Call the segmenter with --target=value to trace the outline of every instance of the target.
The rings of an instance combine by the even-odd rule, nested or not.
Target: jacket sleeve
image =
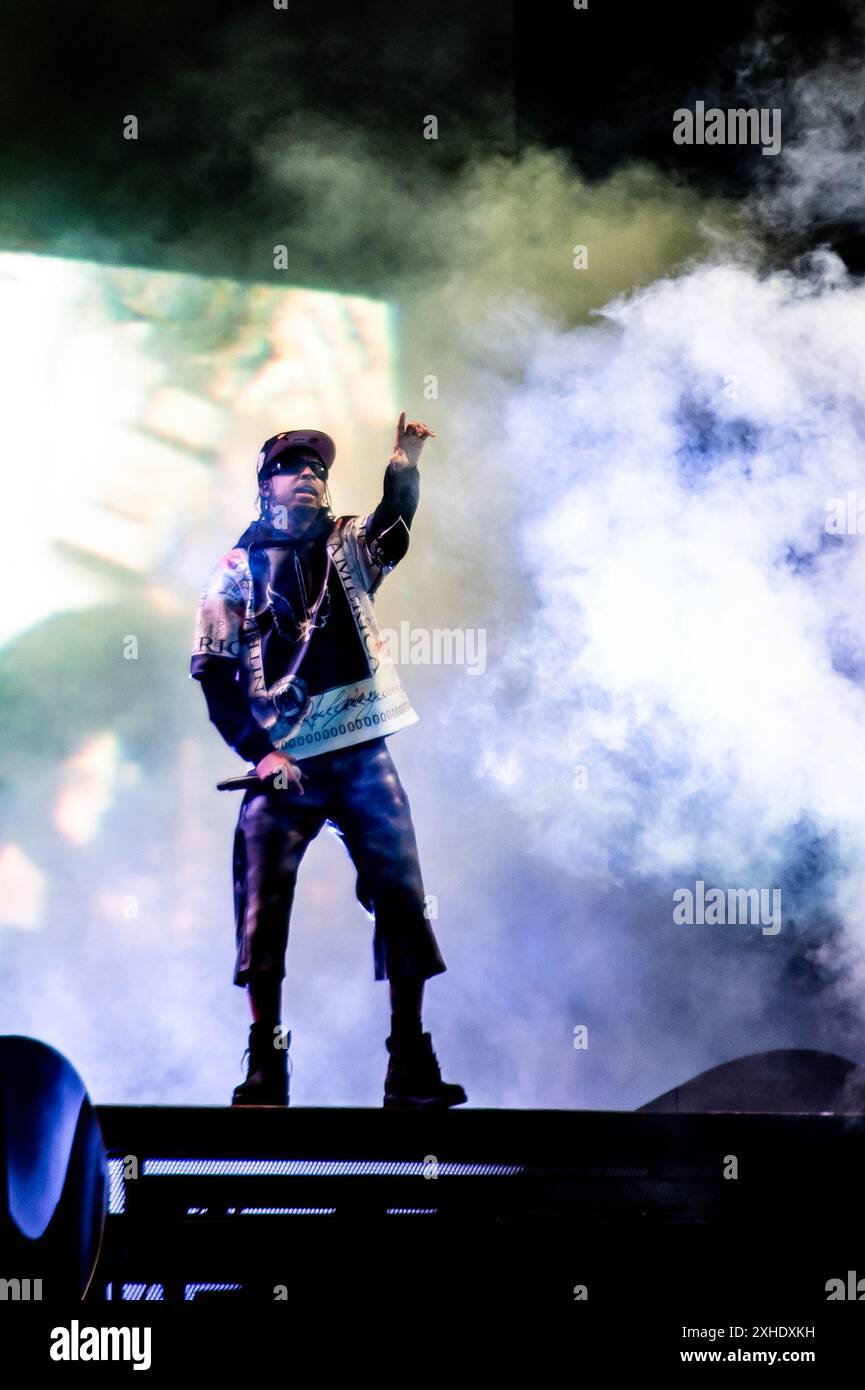
[[[242,630],[245,616],[249,579],[248,568],[244,563],[242,552],[236,551],[223,556],[211,572],[199,599],[194,635],[192,658],[206,656],[224,660],[238,660],[240,656]],[[196,675],[191,668],[190,675]]]
[[[377,572],[376,583],[404,557],[409,547],[409,534],[412,520],[418,505],[420,486],[419,470],[417,465],[399,468],[389,463],[384,476],[382,500],[366,521],[365,540],[370,563]]]
[[[189,675],[200,682],[205,696],[210,719],[227,743],[244,758],[256,762],[273,750],[269,737],[256,721],[241,680],[240,655],[249,576],[241,553],[228,552],[213,569],[201,594],[197,613]]]
[[[204,656],[193,658],[192,677],[199,680],[204,694],[210,719],[228,745],[243,758],[256,764],[274,750],[269,737],[255,719],[240,679],[239,662]]]

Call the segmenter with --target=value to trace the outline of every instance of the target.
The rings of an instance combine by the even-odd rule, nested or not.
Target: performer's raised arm
[[[435,435],[423,422],[414,421],[406,422],[406,414],[403,410],[397,423],[393,450],[385,472],[382,499],[368,520],[366,528],[366,541],[371,561],[385,574],[403,558],[408,549],[410,528],[419,500],[420,481],[418,463],[425,439]]]

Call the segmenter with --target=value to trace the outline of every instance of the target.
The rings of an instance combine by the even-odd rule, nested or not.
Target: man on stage
[[[289,1104],[287,1049],[292,1035],[281,1028],[281,995],[290,916],[299,864],[307,847],[328,821],[343,841],[357,871],[356,896],[374,918],[373,955],[375,980],[389,979],[391,1015],[384,1105],[398,1107],[448,1107],[468,1099],[462,1086],[443,1082],[429,1033],[422,1031],[421,1014],[424,980],[447,970],[425,912],[425,898],[410,807],[385,741],[388,735],[418,721],[380,636],[372,598],[382,579],[405,555],[419,495],[418,457],[431,430],[400,414],[381,501],[369,516],[333,516],[327,486],[336,451],[334,441],[320,430],[292,430],[267,439],[257,458],[260,515],[213,569],[200,600],[190,675],[201,682],[211,720],[229,745],[254,764],[258,780],[244,794],[235,834],[233,861],[237,954],[234,983],[248,989],[252,1017],[247,1078],[235,1088],[232,1104]]]

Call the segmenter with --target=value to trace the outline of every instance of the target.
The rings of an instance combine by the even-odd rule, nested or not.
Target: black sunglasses
[[[286,456],[275,461],[268,466],[264,476],[268,477],[276,474],[291,475],[301,473],[307,464],[319,479],[327,482],[328,474],[327,466],[318,457],[300,458],[293,456]]]

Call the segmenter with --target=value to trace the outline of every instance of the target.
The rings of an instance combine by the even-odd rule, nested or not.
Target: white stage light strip
[[[230,1292],[242,1289],[244,1285],[236,1283],[192,1283],[184,1286],[184,1301],[193,1301],[199,1292]]]
[[[242,1208],[239,1215],[331,1215],[336,1213],[336,1208],[314,1208],[267,1207],[263,1208]]]
[[[153,1158],[144,1160],[141,1166],[142,1175],[147,1177],[214,1176],[274,1177],[289,1176],[407,1176],[422,1175],[431,1166],[422,1160],[327,1160],[305,1159],[201,1159]],[[439,1176],[483,1177],[520,1175],[526,1171],[526,1166],[521,1164],[438,1162],[434,1168]]]
[[[108,1210],[109,1214],[122,1214],[125,1210],[125,1183],[123,1175],[123,1166],[124,1160],[120,1158],[109,1158],[107,1162],[109,1182],[109,1197]]]

